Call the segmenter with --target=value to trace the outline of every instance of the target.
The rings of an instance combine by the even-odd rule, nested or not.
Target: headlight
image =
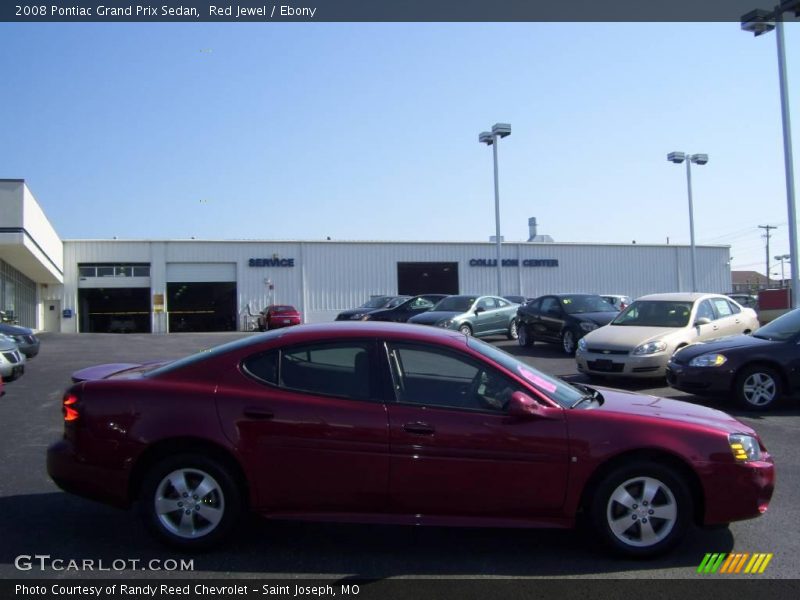
[[[665,342],[661,341],[653,341],[655,342],[650,342],[637,346],[632,352],[633,355],[648,355],[652,354],[666,350],[667,346]]]
[[[689,366],[694,367],[717,367],[722,365],[728,360],[723,354],[710,353],[698,356],[694,358],[689,362]]]
[[[759,461],[761,457],[760,447],[757,439],[753,436],[745,434],[729,434],[729,442],[730,448],[737,462]]]
[[[585,339],[586,338],[581,338],[578,343],[578,350],[582,352],[586,352],[587,348],[587,343]]]
[[[350,316],[350,320],[362,320],[365,315],[365,313],[355,313]]]
[[[580,327],[583,331],[588,332],[592,331],[598,328],[598,324],[591,322],[580,322]]]
[[[440,327],[448,328],[452,326],[453,322],[452,319],[447,319],[445,320],[439,321],[439,322],[435,324]]]

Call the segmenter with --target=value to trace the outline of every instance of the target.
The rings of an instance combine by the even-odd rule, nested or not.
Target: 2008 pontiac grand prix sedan
[[[376,523],[508,527],[571,527],[585,519],[611,548],[630,555],[652,555],[674,546],[692,524],[717,525],[755,517],[765,512],[773,491],[774,463],[754,430],[722,412],[678,401],[568,383],[542,373],[493,346],[456,332],[402,324],[334,323],[323,325],[304,325],[253,336],[170,363],[105,365],[76,372],[63,400],[64,436],[48,450],[48,471],[55,482],[65,490],[123,507],[137,504],[148,526],[164,541],[186,549],[209,547],[230,532],[245,509],[268,517]]]

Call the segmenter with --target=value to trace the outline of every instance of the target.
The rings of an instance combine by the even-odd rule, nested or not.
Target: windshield
[[[774,341],[787,341],[800,334],[800,309],[797,309],[783,315],[760,328],[753,334],[753,337]]]
[[[589,295],[585,296],[567,296],[560,298],[565,310],[569,314],[575,314],[601,312],[617,312],[617,310],[608,302],[599,296],[594,296]]]
[[[610,325],[625,326],[668,327],[678,328],[687,326],[692,308],[692,302],[663,301],[647,300],[637,300],[622,312],[612,321]]]
[[[433,311],[461,312],[465,312],[469,311],[477,299],[477,297],[465,296],[450,296],[440,301],[433,309]]]
[[[358,308],[380,308],[385,306],[393,297],[391,296],[379,296],[370,299]]]
[[[472,337],[467,339],[469,346],[491,360],[499,364],[528,382],[536,389],[565,408],[570,408],[583,398],[587,394],[562,380],[548,375],[521,361],[504,351],[492,345]]]

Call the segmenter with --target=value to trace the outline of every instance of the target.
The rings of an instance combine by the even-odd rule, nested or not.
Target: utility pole
[[[757,227],[760,228],[765,229],[766,249],[766,275],[767,279],[766,283],[766,287],[769,288],[770,278],[770,256],[769,249],[770,235],[770,230],[778,228],[775,226],[771,226],[767,225],[761,226],[761,225]]]

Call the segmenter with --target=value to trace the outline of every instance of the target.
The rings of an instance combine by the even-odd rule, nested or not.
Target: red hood
[[[146,372],[172,361],[156,361],[145,363],[114,363],[92,366],[77,371],[72,374],[72,382],[77,383],[82,381],[112,378],[136,378],[140,377]]]
[[[598,387],[604,399],[604,403],[598,410],[665,420],[683,422],[725,431],[729,433],[747,433],[755,435],[754,430],[725,412],[696,404],[649,395],[634,393],[621,390]]]

